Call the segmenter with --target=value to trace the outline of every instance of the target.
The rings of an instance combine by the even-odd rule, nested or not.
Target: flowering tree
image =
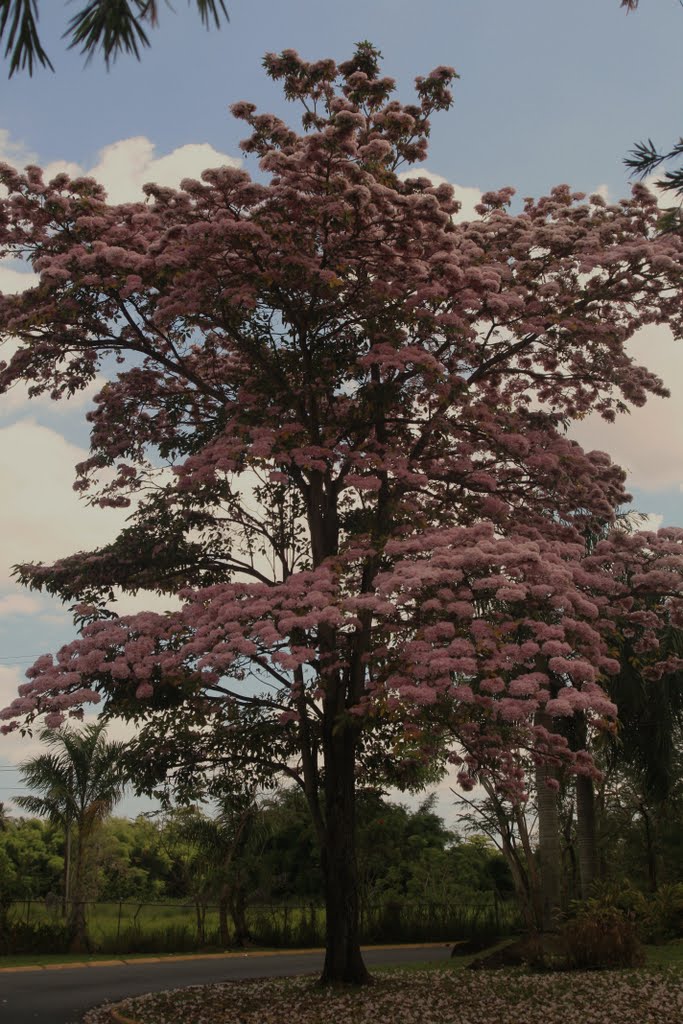
[[[265,67],[304,108],[303,135],[245,102],[231,109],[251,127],[243,150],[258,155],[265,184],[234,168],[213,169],[175,190],[149,185],[146,202],[111,207],[95,181],[4,169],[0,243],[5,254],[28,258],[41,278],[34,289],[0,299],[0,331],[20,343],[0,372],[1,389],[29,380],[31,394],[61,399],[88,385],[99,371],[115,370],[94,401],[90,456],[78,468],[77,486],[97,505],[133,506],[128,526],[109,547],[18,569],[23,582],[76,602],[80,639],[37,661],[5,717],[8,729],[44,713],[49,725],[104,697],[105,708],[148,723],[162,721],[167,743],[192,756],[265,773],[276,767],[298,780],[307,797],[319,839],[327,893],[327,949],[323,981],[365,981],[358,941],[354,792],[359,766],[433,751],[436,735],[456,735],[465,748],[462,783],[485,767],[502,787],[524,788],[509,750],[524,743],[541,764],[558,757],[578,770],[591,770],[588,755],[569,750],[552,721],[577,710],[598,721],[615,712],[599,685],[602,674],[618,669],[607,640],[615,609],[632,597],[612,586],[608,571],[583,563],[583,533],[611,520],[624,495],[624,473],[601,452],[585,452],[563,433],[566,423],[595,409],[607,418],[666,389],[630,357],[625,342],[646,322],[669,322],[679,331],[680,239],[656,237],[657,203],[641,185],[616,206],[559,188],[512,216],[510,188],[483,196],[478,220],[456,226],[453,188],[397,172],[426,155],[431,115],[450,106],[453,69],[442,67],[416,81],[417,103],[401,104],[380,69],[378,52],[365,42],[348,63],[304,62],[292,51],[266,56]],[[181,595],[180,612],[117,616],[109,605],[113,587]],[[667,582],[681,559],[671,551]]]

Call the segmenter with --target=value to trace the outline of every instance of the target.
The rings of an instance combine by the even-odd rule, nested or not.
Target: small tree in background
[[[250,938],[246,915],[250,876],[267,837],[262,816],[252,791],[246,790],[241,792],[224,792],[215,813],[210,816],[198,812],[181,820],[179,834],[195,848],[200,859],[206,863],[212,884],[218,892],[219,940],[223,948],[230,945],[229,915],[232,921],[236,945],[243,946]]]
[[[70,949],[75,952],[85,951],[89,946],[86,917],[86,897],[91,844],[100,825],[123,795],[126,781],[120,766],[125,744],[107,741],[103,723],[87,726],[79,732],[65,728],[58,731],[45,730],[39,738],[50,748],[48,753],[38,755],[22,763],[19,768],[25,786],[43,795],[21,795],[14,798],[17,805],[32,814],[42,816],[64,829],[65,841],[64,895],[69,908]],[[75,857],[71,853],[72,836],[75,841]]]

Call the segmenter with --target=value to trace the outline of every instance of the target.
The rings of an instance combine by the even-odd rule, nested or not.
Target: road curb
[[[67,962],[52,964],[43,964],[0,967],[0,974],[36,971],[80,969],[85,967],[92,968],[153,963],[171,963],[183,961],[221,959],[236,959],[322,953],[326,952],[323,947],[274,950],[267,951],[182,954],[177,956],[157,957],[153,956],[130,959],[125,958],[97,961]],[[379,950],[410,949],[451,948],[453,942],[433,942],[429,943],[386,944],[360,947],[362,951]]]

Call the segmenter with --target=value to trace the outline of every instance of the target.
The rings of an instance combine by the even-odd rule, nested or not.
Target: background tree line
[[[250,902],[304,904],[322,904],[323,894],[315,838],[305,802],[295,789],[286,789],[252,805],[250,822],[240,837],[229,821],[228,800],[212,814],[199,807],[179,808],[155,816],[141,815],[133,819],[111,816],[102,822],[90,850],[84,887],[88,900],[115,901],[191,900],[199,893],[206,902],[217,903],[227,882]],[[508,867],[493,843],[480,835],[461,837],[448,829],[433,808],[434,798],[426,798],[415,811],[373,792],[365,792],[360,803],[360,865],[362,898],[368,904],[392,899],[425,902],[462,900],[484,891],[507,896],[513,891]],[[64,882],[64,836],[57,823],[33,817],[7,817],[0,835],[0,889],[7,900],[41,899],[62,894]]]

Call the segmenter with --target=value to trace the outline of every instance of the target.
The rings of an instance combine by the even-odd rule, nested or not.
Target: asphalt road
[[[201,959],[147,963],[132,962],[125,964],[0,973],[0,1023],[5,1024],[77,1024],[86,1010],[98,1004],[148,992],[204,983],[271,976],[282,976],[316,972],[322,968],[322,953],[289,953],[272,956],[252,954],[237,958]],[[449,958],[450,950],[446,946],[435,948],[404,947],[397,949],[368,949],[363,953],[368,966],[396,964]]]

